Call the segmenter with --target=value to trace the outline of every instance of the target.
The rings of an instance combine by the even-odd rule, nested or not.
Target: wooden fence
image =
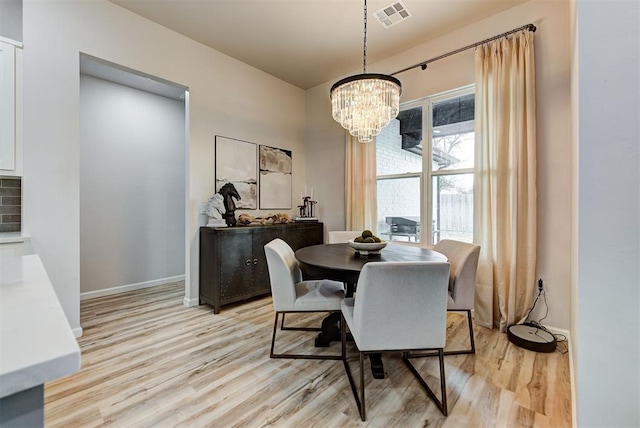
[[[473,194],[440,194],[439,220],[434,212],[434,223],[435,229],[442,232],[453,231],[465,233],[472,233],[473,229]]]

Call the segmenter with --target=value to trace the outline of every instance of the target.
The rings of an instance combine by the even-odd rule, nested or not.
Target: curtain
[[[475,123],[476,143],[474,183],[474,241],[481,246],[476,286],[475,319],[478,324],[488,327],[497,326],[504,332],[509,325],[522,321],[531,305],[535,295],[536,241],[536,118],[533,32],[525,31],[482,46],[476,50],[476,80]]]
[[[377,234],[377,194],[376,163],[376,150],[375,139],[369,143],[360,143],[357,139],[346,132],[346,230],[359,231],[368,229]]]

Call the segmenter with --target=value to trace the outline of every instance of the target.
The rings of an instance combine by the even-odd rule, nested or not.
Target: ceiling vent
[[[378,20],[383,26],[383,27],[388,28],[413,16],[406,6],[402,1],[397,1],[392,3],[392,4],[377,11],[375,15]]]

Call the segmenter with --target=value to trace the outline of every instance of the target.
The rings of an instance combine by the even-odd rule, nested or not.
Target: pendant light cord
[[[367,2],[368,1],[364,0],[364,21],[363,19],[364,25],[363,46],[363,73],[366,74],[367,68]]]

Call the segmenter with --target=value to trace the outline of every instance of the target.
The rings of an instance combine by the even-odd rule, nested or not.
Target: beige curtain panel
[[[347,165],[346,172],[346,230],[360,231],[367,229],[372,230],[374,234],[377,233],[377,201],[376,150],[375,139],[369,143],[361,143],[346,131],[346,161]]]
[[[476,95],[475,114],[476,152],[474,184],[474,242],[481,246],[476,288],[475,319],[478,324],[487,327],[497,326],[504,332],[509,325],[519,322],[526,316],[535,296],[536,242],[536,129],[535,74],[533,32],[525,31],[476,48]]]

